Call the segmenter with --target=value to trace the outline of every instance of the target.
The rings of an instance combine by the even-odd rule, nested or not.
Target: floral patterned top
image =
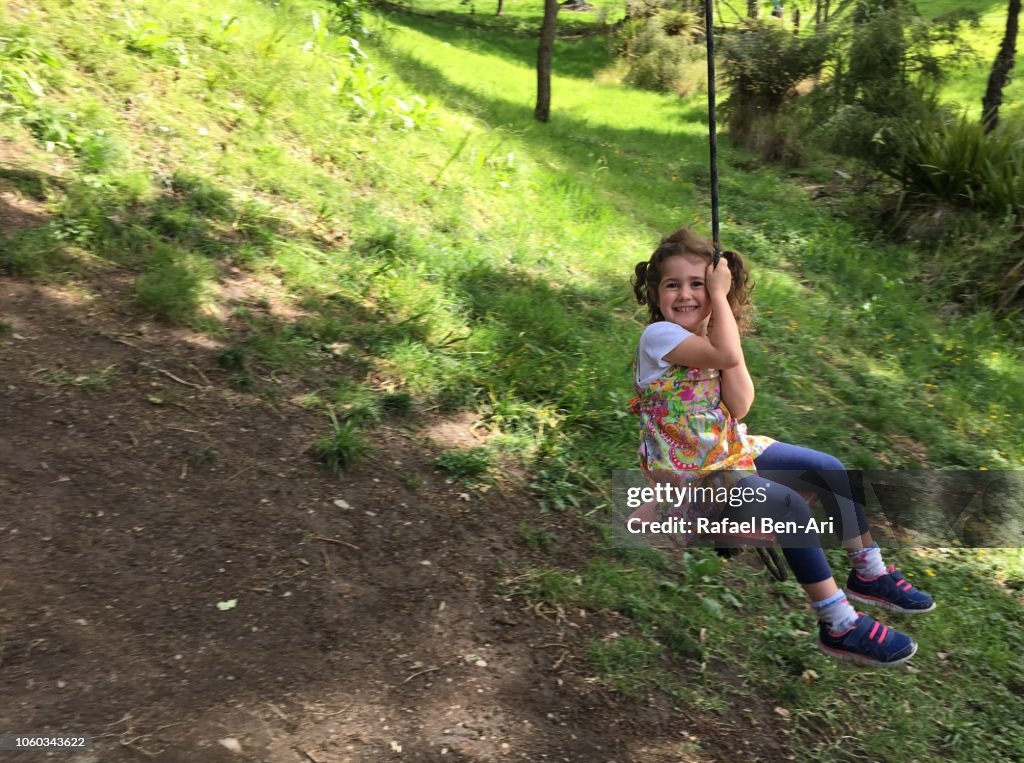
[[[731,469],[754,471],[753,460],[775,441],[768,437],[747,434],[746,427],[731,416],[721,399],[719,370],[713,369],[697,369],[673,366],[664,375],[645,387],[636,386],[637,396],[631,401],[630,412],[641,416],[640,461],[644,471],[675,471],[692,472]]]
[[[638,453],[641,466],[649,482],[666,482],[678,487],[704,477],[710,472],[729,471],[755,472],[754,459],[775,442],[772,438],[748,434],[745,426],[732,417],[721,398],[721,378],[719,370],[670,366],[661,376],[643,387],[635,381],[637,396],[630,403],[629,412],[640,416],[640,440]],[[712,513],[687,505],[679,508],[673,515],[691,519]]]

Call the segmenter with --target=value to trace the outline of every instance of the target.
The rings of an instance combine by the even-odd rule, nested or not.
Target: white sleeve
[[[659,377],[672,364],[665,360],[664,356],[693,334],[680,326],[666,321],[661,321],[649,325],[642,334],[639,347],[637,379],[642,386],[650,383]]]

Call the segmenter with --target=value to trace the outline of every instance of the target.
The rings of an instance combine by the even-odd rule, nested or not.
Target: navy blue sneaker
[[[819,626],[819,647],[826,653],[839,660],[844,660],[877,667],[893,667],[907,662],[917,651],[917,644],[908,636],[880,623],[864,613],[859,613],[859,617],[853,626],[840,633],[832,633],[823,622]]]
[[[867,605],[873,605],[891,611],[904,614],[914,614],[932,611],[936,607],[932,597],[920,591],[904,579],[903,573],[896,569],[894,565],[889,565],[887,573],[868,580],[852,570],[849,576],[846,587],[847,595],[850,600]]]

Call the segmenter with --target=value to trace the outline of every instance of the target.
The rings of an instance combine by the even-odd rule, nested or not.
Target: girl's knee
[[[782,442],[776,442],[767,449],[755,462],[760,470],[790,472],[819,471],[846,471],[841,461],[831,454],[804,447]]]
[[[823,464],[821,468],[824,471],[840,471],[844,472],[847,471],[845,465],[836,457],[830,454],[822,454],[822,458]]]
[[[846,471],[844,464],[838,458],[831,454],[820,451],[810,450],[811,455],[804,467],[811,470],[823,472]]]

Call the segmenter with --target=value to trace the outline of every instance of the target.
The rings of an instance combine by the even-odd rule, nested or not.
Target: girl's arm
[[[740,363],[733,367],[721,371],[721,397],[731,415],[736,419],[741,419],[749,412],[755,397],[755,391],[753,383],[742,356]]]
[[[675,365],[700,368],[718,368],[721,372],[721,391],[722,399],[732,416],[737,419],[743,418],[749,411],[754,399],[754,385],[745,364],[739,332],[733,313],[728,303],[727,296],[732,280],[727,261],[723,257],[715,268],[709,265],[705,281],[709,294],[712,309],[709,317],[714,323],[714,330],[709,333],[705,329],[686,339],[664,357]]]
[[[705,281],[711,305],[710,319],[714,321],[715,329],[712,335],[695,334],[685,339],[663,358],[675,365],[697,368],[731,369],[744,362],[738,328],[727,298],[732,279],[727,260],[722,257],[717,266],[708,266]]]
[[[738,355],[738,361],[734,366],[721,367],[721,394],[722,400],[732,417],[738,420],[747,415],[753,403],[755,395],[754,385],[746,365],[737,324],[730,308],[726,305],[725,310],[713,310],[714,328],[711,334],[716,335],[723,332],[730,342],[734,342]],[[714,335],[711,341],[716,341]]]

